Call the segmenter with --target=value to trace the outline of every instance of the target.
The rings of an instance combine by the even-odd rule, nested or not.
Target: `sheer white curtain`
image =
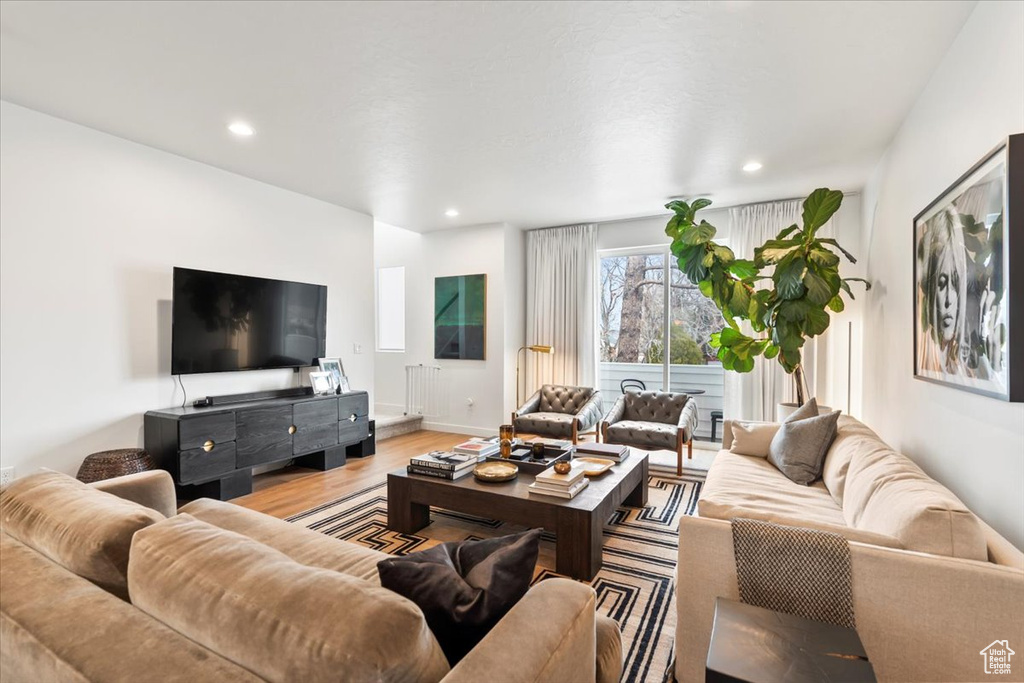
[[[760,357],[755,360],[754,369],[749,373],[740,373],[728,371],[724,372],[724,418],[737,419],[764,421],[775,421],[776,404],[795,400],[792,377],[786,373],[776,359],[768,360]],[[782,229],[800,221],[801,200],[786,200],[782,201],[736,207],[730,210],[731,229],[730,245],[738,258],[753,259],[754,248],[775,237]],[[740,330],[749,335],[754,334],[748,322],[743,321]]]
[[[527,353],[524,396],[528,396],[543,383],[551,383],[594,387],[597,376],[596,296],[597,292],[597,230],[594,224],[527,231],[527,300],[526,341],[528,345],[542,344],[554,346],[552,355]]]

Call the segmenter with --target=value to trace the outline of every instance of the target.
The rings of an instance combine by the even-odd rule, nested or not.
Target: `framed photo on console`
[[[914,377],[1011,402],[1024,402],[1024,194],[1024,133],[1010,136],[964,174],[914,218]]]
[[[319,370],[330,373],[332,377],[333,385],[335,388],[343,386],[341,381],[345,374],[343,364],[339,358],[318,358]]]
[[[319,395],[331,394],[335,392],[335,387],[331,373],[320,371],[314,371],[309,373],[310,383],[314,394]]]

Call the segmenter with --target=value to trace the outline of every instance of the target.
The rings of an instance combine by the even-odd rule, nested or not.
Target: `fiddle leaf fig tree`
[[[794,223],[754,250],[754,260],[738,259],[731,249],[714,241],[717,229],[705,220],[697,220],[696,212],[711,205],[710,199],[698,198],[689,203],[676,199],[665,206],[674,213],[667,225],[666,233],[672,240],[671,249],[680,269],[721,311],[728,326],[711,336],[711,346],[718,349],[718,356],[726,370],[750,372],[757,356],[778,360],[787,373],[793,374],[799,403],[805,400],[800,352],[806,340],[822,334],[830,324],[829,310],[839,313],[845,309],[842,293],[853,298],[849,282],[861,281],[870,289],[870,283],[860,278],[842,278],[839,273],[840,257],[833,248],[854,264],[857,260],[833,239],[817,237],[817,232],[840,207],[843,197],[840,191],[818,188],[803,203],[802,226]],[[755,334],[751,337],[741,331],[738,321],[747,320]]]

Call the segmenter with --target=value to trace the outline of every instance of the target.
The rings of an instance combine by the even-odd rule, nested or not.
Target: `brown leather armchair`
[[[562,439],[571,439],[572,443],[577,443],[579,434],[597,425],[602,411],[600,392],[588,387],[562,386],[545,384],[512,414],[512,422],[517,433],[522,432]]]
[[[628,445],[644,449],[663,450],[675,450],[677,454],[677,475],[682,475],[682,460],[683,444],[687,445],[688,458],[692,458],[692,438],[698,423],[697,403],[688,394],[649,391],[639,392],[629,391],[620,397],[605,416],[601,424],[600,432],[605,443]]]

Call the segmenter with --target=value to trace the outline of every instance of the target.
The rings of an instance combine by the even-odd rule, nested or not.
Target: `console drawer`
[[[342,422],[349,421],[352,416],[361,417],[366,417],[368,414],[368,394],[362,392],[355,394],[338,397],[338,420]]]
[[[211,441],[215,444],[234,441],[236,437],[235,416],[232,412],[183,418],[179,422],[179,430],[178,441],[179,449],[183,451],[202,447]]]
[[[297,455],[332,447],[338,445],[338,405],[336,399],[323,399],[294,404],[294,423],[296,430],[293,439],[293,453]]]
[[[179,483],[184,484],[203,481],[221,476],[234,471],[236,464],[236,445],[233,441],[214,445],[209,451],[202,447],[180,451],[179,456]]]
[[[363,415],[347,419],[343,419],[338,422],[338,443],[341,445],[348,445],[360,442],[368,436],[369,430],[369,421],[367,416]]]
[[[247,467],[287,459],[292,456],[292,449],[294,426],[292,405],[261,408],[249,408],[238,411],[236,415],[237,429],[237,467]]]

